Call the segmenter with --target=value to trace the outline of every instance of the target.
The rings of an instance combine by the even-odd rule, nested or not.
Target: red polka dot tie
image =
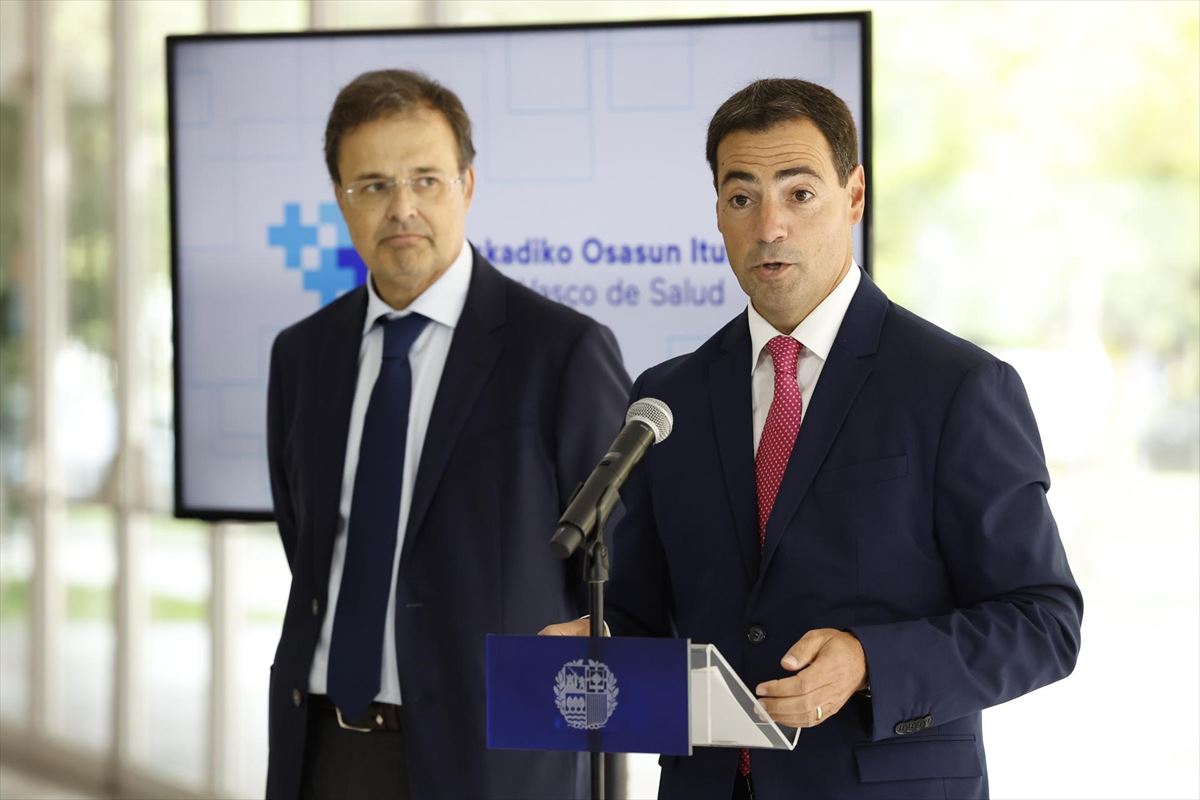
[[[803,345],[791,337],[782,335],[772,338],[766,345],[772,359],[774,370],[774,395],[770,405],[755,458],[759,546],[761,550],[765,542],[767,524],[800,427],[802,412],[802,396],[796,379],[797,363]],[[751,772],[749,749],[743,749],[740,754],[739,773],[744,777]]]

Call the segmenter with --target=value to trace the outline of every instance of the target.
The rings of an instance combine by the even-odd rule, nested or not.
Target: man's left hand
[[[854,692],[864,690],[868,685],[864,651],[858,639],[851,634],[835,629],[816,629],[808,632],[789,649],[781,661],[783,668],[797,673],[792,676],[759,684],[755,691],[762,705],[776,722],[792,727],[814,727],[836,714]]]
[[[588,636],[590,631],[590,618],[584,617],[567,622],[548,625],[539,631],[538,636],[568,636],[579,637]]]

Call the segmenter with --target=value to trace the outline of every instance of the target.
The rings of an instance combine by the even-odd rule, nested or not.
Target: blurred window
[[[63,612],[48,634],[56,641],[52,651],[57,660],[51,666],[50,699],[47,723],[50,734],[104,755],[112,745],[115,647],[114,607],[116,567],[113,512],[110,507],[100,504],[74,504],[68,507],[65,526],[56,542],[58,590]]]
[[[30,585],[34,562],[32,529],[26,509],[19,499],[6,491],[4,495],[3,523],[0,527],[0,719],[23,722],[28,719],[30,711]]]
[[[31,267],[26,228],[28,221],[27,203],[20,202],[25,193],[26,128],[29,76],[28,52],[25,43],[25,5],[17,3],[0,3],[0,166],[0,294],[0,718],[21,721],[29,719],[30,657],[30,582],[33,571],[33,536],[25,484],[28,454],[31,393],[29,323],[31,316],[29,286]]]
[[[137,353],[136,398],[144,412],[138,500],[148,513],[138,515],[134,572],[139,578],[134,594],[135,638],[130,749],[133,763],[156,778],[195,791],[210,791],[209,754],[212,714],[212,571],[209,524],[171,518],[174,461],[168,177],[166,137],[167,101],[164,39],[167,35],[204,32],[206,4],[200,0],[175,0],[169,3],[137,3],[131,29],[135,73],[146,77],[133,83],[129,151],[133,219],[146,222],[132,226],[136,240],[128,245],[141,268],[136,301],[136,328],[141,344]]]
[[[139,715],[131,729],[131,749],[134,762],[157,777],[194,790],[206,787],[211,710],[209,691],[211,676],[211,566],[208,525],[156,515],[151,518],[140,567],[150,616],[142,633],[135,672],[141,678],[137,687]]]
[[[167,105],[165,37],[172,34],[194,34],[204,32],[206,6],[202,0],[175,0],[169,3],[138,3],[134,24],[134,43],[138,73],[148,77],[135,82],[132,169],[138,183],[134,196],[139,205],[134,218],[146,222],[133,227],[138,240],[134,245],[143,266],[138,325],[142,340],[139,356],[141,402],[147,416],[142,464],[143,499],[148,509],[166,514],[172,510],[174,485],[173,374],[170,228],[169,223],[169,173],[167,157]]]
[[[235,525],[230,543],[229,571],[234,629],[231,633],[232,661],[237,666],[230,680],[233,717],[228,735],[230,759],[223,788],[233,797],[259,796],[266,782],[267,714],[269,678],[290,587],[291,576],[277,530],[273,524]]]
[[[111,498],[111,480],[117,444],[113,351],[113,226],[111,38],[90,35],[93,31],[111,29],[110,0],[72,0],[55,4],[47,10],[52,42],[71,42],[72,46],[55,49],[62,74],[66,147],[66,241],[65,254],[67,339],[50,369],[50,419],[57,448],[53,462],[68,504],[64,527],[55,531],[48,574],[50,595],[55,598],[46,633],[52,644],[48,668],[47,727],[50,734],[102,755],[112,746],[115,637],[114,615],[115,549],[113,509],[103,502]]]
[[[373,0],[315,0],[313,19],[324,29],[351,29],[396,28],[420,26],[427,24],[426,13],[427,4],[422,0],[393,0],[384,4]]]
[[[90,35],[97,30],[111,30],[111,2],[107,0],[72,0],[56,5],[52,14],[52,41],[72,45],[56,49],[55,56],[61,59],[66,107],[65,125],[68,153],[66,169],[67,199],[67,341],[53,368],[52,418],[57,428],[57,465],[63,470],[62,483],[69,499],[105,499],[117,446],[117,417],[114,392],[113,257],[113,110],[111,80],[112,43],[110,37]]]
[[[208,0],[214,11],[214,23],[218,24],[221,32],[249,32],[296,31],[305,29],[309,20],[308,5],[304,0]]]

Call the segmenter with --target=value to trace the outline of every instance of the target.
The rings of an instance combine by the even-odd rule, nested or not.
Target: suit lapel
[[[349,425],[355,391],[364,320],[367,304],[366,287],[360,287],[330,309],[331,313],[319,353],[315,390],[319,391],[317,435],[319,442],[316,451],[319,455],[312,467],[316,476],[313,487],[314,577],[318,586],[328,581],[333,542],[337,526]]]
[[[735,521],[735,529],[731,534],[737,536],[739,549],[748,582],[753,583],[758,567],[752,427],[752,399],[750,387],[750,338],[746,316],[745,311],[727,326],[718,356],[709,367],[709,391],[712,406],[713,424],[730,504]]]
[[[501,353],[501,343],[493,331],[505,322],[506,307],[504,278],[475,252],[466,303],[454,334],[438,389],[423,448],[413,492],[412,503],[404,541],[404,550],[409,552],[418,536],[434,493],[446,468],[458,436],[493,368]]]
[[[759,576],[764,575],[780,540],[808,491],[859,392],[873,369],[871,356],[875,354],[888,300],[864,272],[860,284],[847,311],[806,412],[768,524]]]

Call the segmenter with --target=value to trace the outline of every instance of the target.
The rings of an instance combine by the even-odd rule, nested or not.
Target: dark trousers
[[[308,716],[302,790],[302,800],[355,800],[359,798],[386,800],[409,800],[407,768],[403,744],[404,731],[381,731],[365,733],[341,729],[332,710],[312,707]]]

